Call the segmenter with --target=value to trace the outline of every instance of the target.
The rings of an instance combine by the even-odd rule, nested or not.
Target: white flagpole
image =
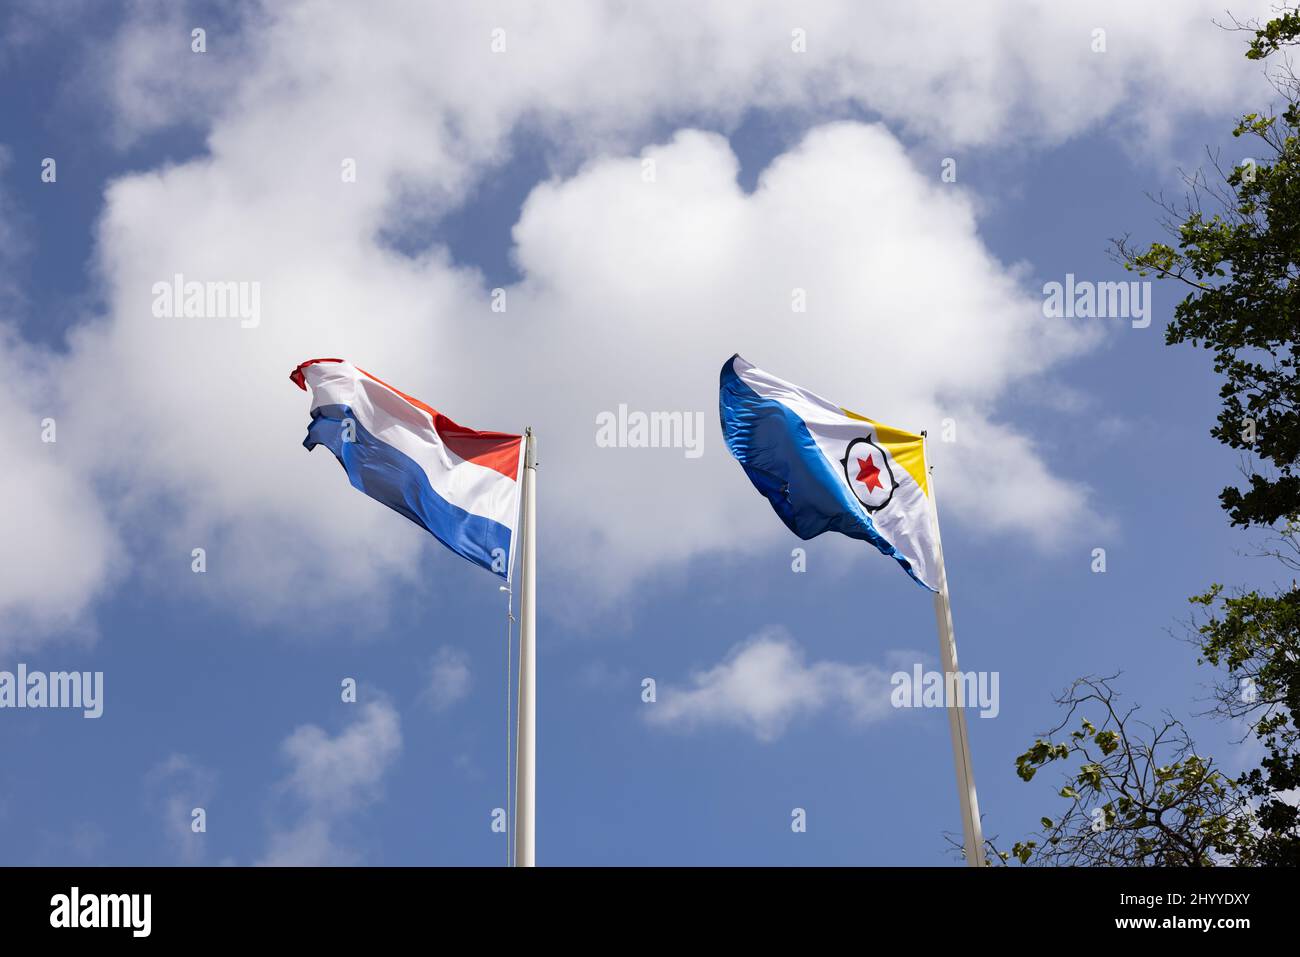
[[[957,689],[960,684],[948,584],[940,534],[933,473],[928,474],[930,503],[938,560],[937,567],[939,590],[934,597],[949,722],[963,823],[964,848],[968,866],[984,866],[983,838],[963,701],[958,701]],[[930,469],[927,446],[923,445],[927,470]]]
[[[516,776],[515,867],[531,867],[535,865],[535,787],[536,697],[535,600],[536,594],[535,571],[535,521],[536,513],[535,492],[536,464],[534,435],[530,427],[526,432],[525,441],[522,495],[523,499],[522,534],[519,671]]]

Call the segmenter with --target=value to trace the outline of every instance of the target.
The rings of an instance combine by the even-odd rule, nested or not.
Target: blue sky
[[[327,28],[308,23],[298,45],[268,42],[293,16],[220,16],[209,8],[67,6],[51,20],[14,6],[0,60],[0,179],[7,362],[28,384],[4,437],[34,481],[8,487],[11,590],[0,592],[0,667],[105,672],[104,717],[54,711],[0,711],[0,863],[11,864],[327,863],[489,865],[505,862],[506,840],[489,826],[506,790],[505,620],[496,581],[349,489],[324,450],[301,451],[308,402],[285,380],[293,362],[340,351],[474,428],[539,429],[538,862],[544,864],[952,864],[942,833],[959,829],[946,717],[940,710],[903,711],[861,722],[835,697],[812,693],[767,736],[728,702],[691,722],[649,721],[640,681],[653,676],[663,702],[755,640],[792,644],[809,667],[876,668],[937,657],[931,601],[891,563],[856,542],[807,542],[808,571],[792,573],[790,538],[725,454],[707,396],[731,351],[860,411],[916,430],[956,416],[960,448],[939,452],[938,485],[961,666],[1000,674],[999,717],[968,716],[985,831],[1009,845],[1057,809],[1052,780],[1020,783],[1013,759],[1058,717],[1051,697],[1079,674],[1124,671],[1118,687],[1145,710],[1192,714],[1210,676],[1175,637],[1189,596],[1212,582],[1269,583],[1273,569],[1239,555],[1254,539],[1227,526],[1216,493],[1237,476],[1237,458],[1209,438],[1218,387],[1203,354],[1162,345],[1177,291],[1156,285],[1152,326],[1034,317],[1044,281],[1129,279],[1105,254],[1113,235],[1156,236],[1149,191],[1178,190],[1177,166],[1199,163],[1206,143],[1233,152],[1232,118],[1261,104],[1266,87],[1202,10],[1168,29],[1214,53],[1224,82],[1202,85],[1144,47],[1150,31],[1116,6],[1105,17],[1122,82],[1084,93],[1088,80],[964,87],[966,61],[914,81],[837,96],[808,94],[826,75],[777,93],[767,61],[688,89],[641,93],[616,81],[598,52],[581,83],[526,60],[517,105],[480,102],[493,78],[469,72],[465,104],[429,105],[428,127],[462,124],[459,140],[414,133],[402,76],[336,63],[379,111],[347,131],[361,168],[360,201],[293,192],[313,168],[278,166],[302,147],[300,122],[354,123],[358,104],[303,96],[275,63],[333,63]],[[798,154],[825,178],[852,168],[854,149],[908,206],[879,216],[973,223],[970,236],[813,232],[835,316],[723,315],[784,261],[781,237],[802,221],[868,223],[877,212],[846,178],[805,202],[771,164]],[[130,284],[180,268],[280,284],[262,329],[174,336],[135,329]],[[673,139],[685,127],[721,134],[737,165],[737,191],[707,221],[746,216],[740,260],[707,261],[726,233],[672,230],[713,199],[693,189],[647,215],[610,179],[656,155],[666,190],[727,154],[720,141]],[[676,449],[594,449],[594,413],[623,403],[704,411],[706,481]],[[966,287],[981,274],[1025,324],[989,330],[991,367],[970,384],[962,349],[923,319],[935,289],[978,330],[992,301]],[[644,299],[671,313],[675,294],[695,324],[720,316],[714,331],[618,327]],[[905,253],[895,281],[855,290],[854,242],[887,256],[895,242]],[[623,256],[618,232],[648,226],[689,247],[682,259]],[[1021,47],[1089,42],[1083,22],[1015,24]],[[1222,724],[1191,720],[1200,747],[1235,770],[1245,755]],[[496,286],[526,304],[495,326],[468,306]],[[960,211],[935,195],[943,158],[957,159]],[[488,22],[528,35],[505,4],[467,34],[486,45]],[[73,523],[45,468],[91,513]],[[733,24],[723,42],[744,54],[763,36]],[[906,337],[879,308],[917,302]],[[367,25],[405,63],[403,28]],[[209,53],[190,53],[190,25],[208,24]],[[746,699],[761,709],[800,666]],[[329,311],[339,298],[401,319]],[[330,279],[295,297],[286,273]],[[58,444],[39,443],[41,417],[59,420]],[[191,573],[190,547],[206,547],[210,572]],[[1004,55],[973,38],[971,64]],[[344,677],[360,682],[359,704],[339,700]],[[40,182],[43,157],[58,158],[58,183]],[[441,97],[453,80],[413,68]],[[207,810],[207,833],[188,832],[193,806]],[[704,38],[723,26],[688,22],[675,28]],[[1107,573],[1090,572],[1094,547],[1107,549]],[[790,830],[794,807],[807,809],[807,833]],[[259,227],[286,232],[256,252]],[[780,45],[790,22],[768,9]],[[886,44],[858,37],[868,61]]]

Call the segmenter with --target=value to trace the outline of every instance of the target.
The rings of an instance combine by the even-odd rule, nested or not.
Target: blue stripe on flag
[[[805,422],[792,410],[777,400],[760,397],[733,369],[734,357],[723,366],[720,379],[720,419],[725,442],[757,490],[766,497],[787,527],[805,541],[830,530],[871,543],[882,553],[895,558],[918,584],[930,590],[915,574],[909,561],[876,530],[874,523],[818,447]]]
[[[319,444],[328,448],[343,467],[353,487],[402,514],[428,531],[449,548],[470,561],[506,579],[511,537],[510,529],[498,522],[471,513],[447,501],[433,490],[423,469],[406,454],[380,440],[362,426],[348,406],[342,405],[324,405],[311,410],[312,419],[304,445],[309,451]],[[344,420],[350,420],[355,440],[344,441]],[[497,572],[493,567],[495,557],[501,570]],[[494,557],[495,549],[502,550]]]

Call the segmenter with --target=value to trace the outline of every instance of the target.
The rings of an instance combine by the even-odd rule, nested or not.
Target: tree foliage
[[[1232,133],[1257,154],[1225,170],[1214,156],[1214,173],[1185,174],[1189,192],[1181,206],[1163,205],[1170,240],[1135,249],[1126,238],[1116,241],[1117,258],[1129,269],[1183,284],[1188,294],[1177,305],[1165,335],[1168,344],[1189,343],[1213,353],[1215,370],[1223,376],[1220,411],[1211,435],[1247,456],[1247,487],[1226,486],[1219,497],[1235,526],[1269,525],[1300,510],[1300,386],[1295,349],[1300,333],[1300,191],[1300,84],[1288,70],[1273,75],[1275,88],[1285,97],[1281,113],[1250,113],[1240,118]],[[1293,41],[1300,29],[1300,17],[1292,11],[1258,29],[1249,55],[1260,58]]]
[[[1274,866],[1300,863],[1300,588],[1294,577],[1286,585],[1230,592],[1217,584],[1190,599],[1194,608],[1190,637],[1203,663],[1218,670],[1211,713],[1242,728],[1264,752],[1258,766],[1231,780],[1196,750],[1183,724],[1166,713],[1155,725],[1137,719],[1135,709],[1119,710],[1110,678],[1080,678],[1058,701],[1067,711],[1064,721],[1017,758],[1017,773],[1028,782],[1046,765],[1075,762],[1058,794],[1069,803],[1061,815],[1042,818],[1042,833],[1001,853],[989,842],[992,861],[1044,864],[1201,866],[1219,863]],[[1188,343],[1210,352],[1222,381],[1214,438],[1242,454],[1246,485],[1223,488],[1219,500],[1234,526],[1274,528],[1279,537],[1263,552],[1291,572],[1300,572],[1300,372],[1296,350],[1300,331],[1300,82],[1287,61],[1270,75],[1283,103],[1281,110],[1243,115],[1232,132],[1260,154],[1225,170],[1212,154],[1213,177],[1199,171],[1185,177],[1189,193],[1179,207],[1158,199],[1170,240],[1135,248],[1126,238],[1115,242],[1115,257],[1131,270],[1181,285],[1185,292],[1165,333],[1168,345]],[[1236,25],[1253,33],[1246,57],[1263,61],[1300,42],[1300,9],[1286,6],[1268,23]],[[1077,729],[1054,739],[1078,718]]]
[[[1226,719],[1243,724],[1265,752],[1259,766],[1247,772],[1239,783],[1256,804],[1260,836],[1246,864],[1300,866],[1300,812],[1295,795],[1300,794],[1300,665],[1300,590],[1294,583],[1272,595],[1245,589],[1228,596],[1220,584],[1191,599],[1201,614],[1193,636],[1203,661],[1222,669],[1225,674],[1214,690],[1214,712]],[[1289,521],[1277,540],[1277,547],[1267,552],[1293,571],[1300,570],[1300,527]]]
[[[1252,840],[1252,815],[1237,784],[1218,770],[1212,759],[1200,756],[1182,723],[1166,713],[1153,724],[1137,717],[1138,707],[1121,708],[1112,683],[1117,676],[1078,678],[1057,701],[1066,711],[1064,719],[1015,760],[1019,778],[1030,782],[1044,766],[1077,762],[1065,775],[1058,796],[1068,803],[1056,817],[1042,817],[1042,832],[1004,852],[989,844],[997,860],[1032,865],[1077,866],[1207,866],[1248,853]]]

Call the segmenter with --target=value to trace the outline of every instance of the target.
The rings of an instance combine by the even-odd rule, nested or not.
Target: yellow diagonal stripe
[[[888,426],[846,409],[840,409],[848,417],[870,424],[875,430],[876,440],[891,456],[900,465],[911,475],[928,499],[929,495],[928,478],[924,454],[924,441],[922,436]]]

